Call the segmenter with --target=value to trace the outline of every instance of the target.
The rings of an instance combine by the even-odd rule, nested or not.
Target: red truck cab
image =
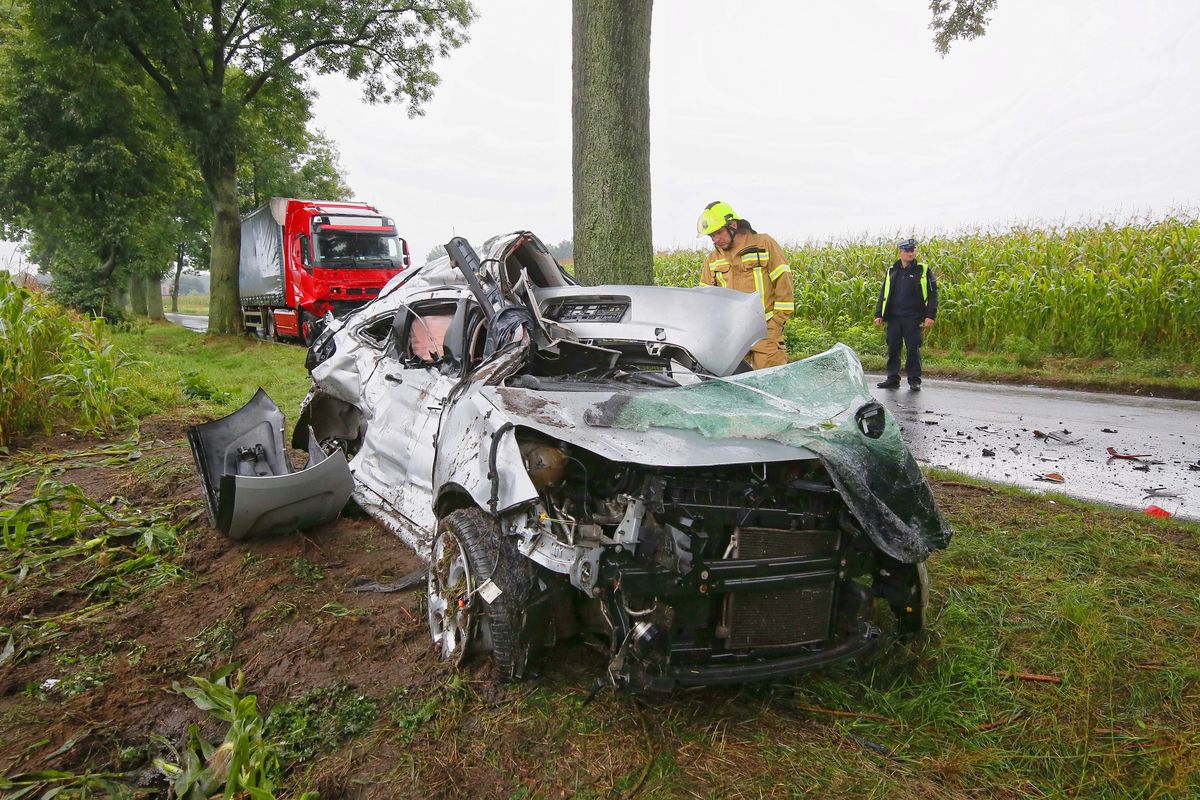
[[[239,285],[245,326],[266,338],[295,337],[308,343],[314,334],[314,324],[328,311],[339,317],[375,298],[388,280],[411,264],[407,242],[398,236],[394,220],[366,203],[275,198],[243,219]]]

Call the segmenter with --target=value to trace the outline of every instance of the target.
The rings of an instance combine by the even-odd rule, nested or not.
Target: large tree
[[[573,194],[574,254],[576,275],[586,283],[653,283],[649,125],[649,79],[652,0],[573,0],[573,101]]]
[[[576,273],[587,283],[654,283],[649,156],[649,79],[652,0],[573,0],[573,150],[574,232]],[[929,0],[935,49],[944,56],[954,41],[981,37],[997,0]]]
[[[213,210],[210,269],[211,287],[209,330],[218,334],[241,331],[237,284],[240,226],[237,182],[239,153],[244,145],[243,114],[269,96],[304,95],[307,79],[314,74],[341,73],[362,82],[367,101],[407,103],[410,114],[418,114],[439,80],[431,67],[435,58],[462,44],[475,13],[467,0],[289,0],[171,0],[38,0],[37,11],[65,38],[86,51],[103,42],[118,41],[157,86],[200,170]]]

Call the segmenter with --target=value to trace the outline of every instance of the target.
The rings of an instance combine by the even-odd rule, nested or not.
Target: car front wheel
[[[521,678],[528,656],[529,648],[522,635],[526,604],[534,583],[532,564],[518,553],[513,542],[502,541],[496,521],[478,509],[471,508],[454,511],[439,521],[434,539],[428,576],[428,619],[431,635],[442,659],[460,664],[474,655],[490,652],[499,678],[507,680]]]

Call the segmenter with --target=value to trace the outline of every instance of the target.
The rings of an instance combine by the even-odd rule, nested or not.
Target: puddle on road
[[[1041,390],[1028,388],[926,381],[923,393],[877,390],[874,395],[886,404],[901,426],[904,439],[920,463],[1037,491],[1053,491],[1085,499],[1139,509],[1155,505],[1176,516],[1200,521],[1200,402]],[[1108,447],[1119,455],[1140,455],[1136,460],[1110,457]]]

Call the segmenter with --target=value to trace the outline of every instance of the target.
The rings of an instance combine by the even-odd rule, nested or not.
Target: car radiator
[[[828,583],[792,588],[732,592],[726,595],[724,610],[727,648],[732,649],[788,648],[824,641],[830,637],[834,607],[836,583],[832,578]],[[734,560],[806,556],[835,556],[840,546],[840,532],[835,530],[794,530],[744,527],[736,530],[734,544],[729,554]]]

